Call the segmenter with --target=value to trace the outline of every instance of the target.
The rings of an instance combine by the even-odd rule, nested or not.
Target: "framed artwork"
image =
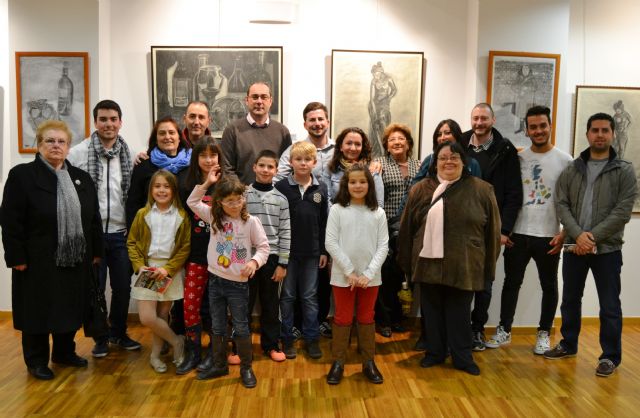
[[[384,129],[391,123],[401,123],[410,127],[414,138],[413,157],[419,159],[422,118],[424,68],[424,52],[363,51],[347,50],[332,50],[331,89],[331,137],[335,139],[344,128],[351,127],[359,127],[366,132],[371,142],[374,157],[386,155],[382,143]]]
[[[494,127],[500,131],[502,135],[510,139],[516,147],[521,148],[529,146],[530,142],[526,135],[525,116],[528,109],[536,104],[548,107],[551,111],[552,121],[555,121],[556,114],[560,63],[560,54],[555,54],[499,51],[489,51],[488,81],[487,88],[487,101],[494,109],[496,120]],[[551,141],[555,144],[555,123],[552,127]]]
[[[247,112],[245,102],[248,87],[255,82],[264,81],[271,87],[273,100],[269,116],[275,120],[282,122],[282,47],[209,47],[175,46],[151,46],[152,95],[153,113],[154,121],[161,117],[170,116],[181,124],[188,103],[195,100],[207,102],[209,109],[211,121],[209,128],[213,137],[221,137],[224,129],[230,121],[245,117]]]
[[[615,122],[614,138],[612,145],[619,157],[632,162],[636,172],[636,177],[640,182],[640,131],[640,87],[621,87],[585,86],[577,85],[576,90],[576,97],[573,133],[573,156],[576,157],[589,146],[586,136],[587,121],[591,115],[602,112],[611,115]],[[640,212],[640,196],[635,201],[633,212],[636,213]]]
[[[72,133],[72,146],[89,136],[89,83],[88,52],[16,52],[15,58],[16,62],[17,108],[19,153],[35,153],[37,149],[35,134],[37,128],[43,121],[54,119],[66,122]]]

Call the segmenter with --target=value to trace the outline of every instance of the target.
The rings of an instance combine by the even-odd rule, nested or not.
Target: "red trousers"
[[[377,297],[379,286],[369,287],[365,289],[357,287],[352,290],[350,287],[344,287],[332,286],[335,305],[335,309],[334,324],[341,326],[349,326],[353,323],[354,307],[356,308],[356,320],[358,324],[374,324],[374,309]]]
[[[202,303],[202,299],[208,279],[208,274],[207,265],[202,265],[189,262],[186,265],[186,272],[184,280],[184,324],[187,328],[200,325],[201,321],[200,311]]]

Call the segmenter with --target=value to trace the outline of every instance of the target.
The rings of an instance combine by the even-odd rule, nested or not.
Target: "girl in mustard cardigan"
[[[168,318],[172,302],[183,298],[183,267],[190,252],[190,221],[178,198],[177,180],[174,175],[165,170],[158,170],[150,179],[147,205],[138,211],[130,229],[127,242],[128,252],[135,274],[131,293],[131,297],[138,300],[140,322],[152,330],[153,336],[150,364],[157,373],[167,372],[167,365],[159,358],[164,340],[173,346],[174,362],[178,365],[183,361],[184,345],[184,336],[177,336],[168,325]]]

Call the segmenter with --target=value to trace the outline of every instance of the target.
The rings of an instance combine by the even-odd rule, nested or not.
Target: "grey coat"
[[[618,158],[614,150],[611,147],[609,160],[595,181],[593,193],[591,231],[596,241],[598,253],[602,254],[620,250],[623,243],[624,226],[630,219],[637,193],[637,185],[635,173],[632,163]],[[561,174],[557,181],[555,193],[556,210],[567,235],[566,243],[573,243],[583,231],[578,222],[582,208],[584,195],[587,183],[587,162],[590,157],[590,150],[586,149]]]

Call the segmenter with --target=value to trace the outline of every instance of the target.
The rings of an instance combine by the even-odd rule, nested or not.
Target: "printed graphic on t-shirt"
[[[542,174],[543,171],[540,164],[536,162],[532,163],[523,180],[523,185],[526,191],[524,205],[545,205],[552,196],[552,189],[545,184]]]
[[[218,241],[216,248],[218,255],[217,264],[227,269],[231,263],[244,264],[246,263],[248,252],[246,248],[241,245],[236,244],[233,242],[241,242],[242,237],[234,235],[234,226],[232,222],[225,222],[222,231],[223,242]]]
[[[203,220],[196,214],[194,212],[194,218],[196,221],[196,225],[194,228],[194,232],[198,234],[199,234],[203,231],[208,235],[210,232],[210,225]],[[201,201],[209,206],[211,206],[211,196],[205,195],[203,197]]]

